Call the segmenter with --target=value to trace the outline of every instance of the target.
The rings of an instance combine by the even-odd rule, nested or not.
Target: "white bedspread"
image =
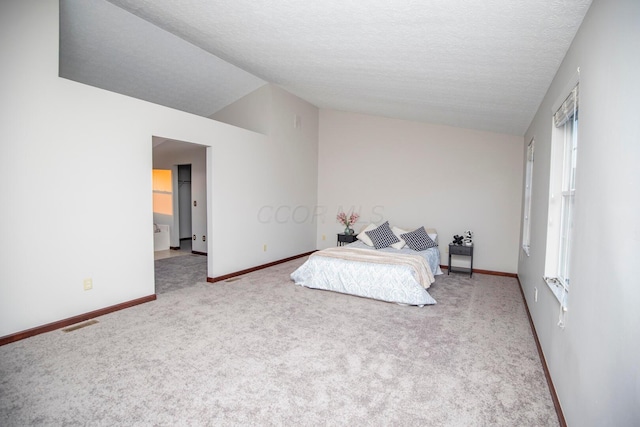
[[[298,285],[316,289],[322,289],[397,303],[422,306],[436,303],[420,282],[419,275],[414,268],[407,264],[377,263],[370,260],[364,261],[347,260],[329,256],[322,256],[321,252],[312,256],[301,266],[291,274],[292,280]],[[429,284],[433,282],[433,273],[442,274],[439,265],[439,253],[438,248],[432,248],[425,251],[417,252],[410,249],[395,250],[391,248],[387,251],[375,251],[379,252],[391,252],[396,255],[404,253],[414,256],[419,255],[427,261],[425,267],[429,269]],[[345,247],[375,250],[360,242],[357,242]]]

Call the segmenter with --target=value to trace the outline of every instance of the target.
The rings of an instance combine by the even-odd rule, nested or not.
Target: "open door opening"
[[[158,190],[154,187],[154,235],[164,233],[169,242],[169,248],[154,251],[155,279],[156,295],[190,286],[207,280],[207,170],[207,146],[155,137],[153,137],[153,162],[154,174],[163,175],[166,181]],[[162,208],[156,203],[156,199],[163,201]]]
[[[191,184],[191,164],[177,165],[178,173],[178,214],[179,218],[178,222],[179,228],[179,250],[186,251],[192,252],[193,248],[192,242],[193,238],[192,227],[193,202]]]

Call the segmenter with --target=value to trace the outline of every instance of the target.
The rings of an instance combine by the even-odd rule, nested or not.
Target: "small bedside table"
[[[352,243],[356,241],[357,239],[355,234],[351,235],[350,235],[343,233],[338,233],[337,236],[337,246],[342,246],[348,243]]]
[[[452,271],[451,258],[452,255],[466,256],[470,256],[470,268],[466,268],[456,267],[457,271],[455,272],[469,272],[471,278],[472,277],[473,259],[473,245],[469,246],[462,245],[458,245],[450,243],[449,246],[448,269],[448,274]]]

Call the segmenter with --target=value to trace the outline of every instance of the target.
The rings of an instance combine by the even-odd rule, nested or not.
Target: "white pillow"
[[[399,242],[392,244],[391,247],[395,249],[399,249],[403,248],[406,244],[405,240],[400,237],[400,235],[408,232],[408,230],[405,230],[401,228],[394,226],[393,225],[392,230],[394,234],[399,240]]]
[[[374,243],[366,233],[368,231],[370,231],[378,227],[377,226],[376,224],[371,223],[368,225],[363,229],[361,231],[356,237],[356,238],[364,243],[369,246],[374,246]]]
[[[436,243],[438,243],[437,238],[437,236],[439,235],[435,234],[428,233],[428,236]]]

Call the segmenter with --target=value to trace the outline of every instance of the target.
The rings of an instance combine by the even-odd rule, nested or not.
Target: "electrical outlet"
[[[537,302],[538,300],[538,290],[536,286],[534,289],[534,302]]]
[[[267,246],[265,243],[263,246],[263,251],[266,252],[267,250]]]
[[[83,281],[83,286],[85,291],[90,290],[91,290],[93,286],[92,282],[92,278],[85,278]]]

